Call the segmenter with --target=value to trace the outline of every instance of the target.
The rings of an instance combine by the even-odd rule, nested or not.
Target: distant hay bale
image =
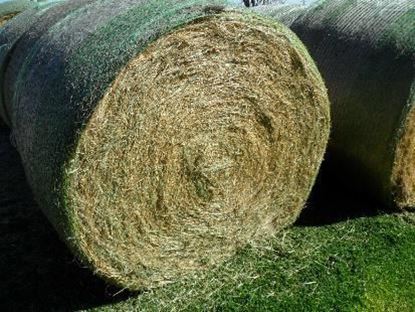
[[[286,19],[284,12],[276,16],[277,20],[284,22],[301,38],[315,60],[326,82],[332,104],[333,124],[333,131],[329,145],[330,164],[338,177],[347,178],[362,189],[371,192],[386,202],[402,208],[415,208],[415,17],[415,1],[364,1],[326,0],[305,10],[299,9],[299,16],[293,20]],[[261,12],[267,15],[280,11],[280,6],[266,9]]]
[[[31,4],[31,2],[27,0],[23,0],[21,1],[15,0],[17,1],[10,1],[2,3],[0,3],[0,28],[4,26],[6,23],[18,14],[23,11],[29,8]],[[1,119],[0,122],[0,128],[4,128],[5,124]],[[5,49],[0,48],[0,55]],[[1,98],[1,93],[2,91],[0,89],[0,96]],[[1,71],[0,71],[0,77],[1,75]]]
[[[0,28],[5,26],[12,18],[28,9],[37,9],[46,8],[63,0],[52,0],[38,1],[36,2],[28,0],[11,0],[1,3],[0,4]],[[10,43],[18,39],[23,32],[27,30],[35,16],[27,14],[24,19],[20,19],[19,26],[13,25],[14,32],[11,35],[9,31],[4,31],[2,43],[2,47],[0,47],[0,85],[2,85],[3,78],[5,59],[7,56],[10,49]],[[0,115],[4,114],[2,102],[2,88],[0,88]],[[0,121],[0,128],[5,128],[5,124],[1,118]],[[6,34],[13,37],[11,38],[5,38]],[[1,28],[0,32],[2,32]]]
[[[40,7],[40,6],[48,4],[48,3],[60,1],[61,0],[49,1],[37,1],[37,2],[29,0],[11,0],[0,3],[0,27],[1,27],[9,20],[18,14],[30,8]]]
[[[296,36],[284,26],[245,11],[239,11],[226,6],[226,1],[215,1],[215,7],[201,0],[183,1],[77,0],[26,13],[17,17],[0,36],[0,43],[9,38],[9,57],[6,70],[3,118],[10,125],[29,183],[40,206],[64,241],[81,260],[107,281],[132,290],[160,286],[196,271],[212,267],[227,258],[250,241],[271,235],[296,219],[311,189],[327,143],[329,130],[329,107],[326,89],[313,62]],[[30,26],[23,26],[31,15]]]
[[[28,0],[16,0],[12,1],[8,1],[0,3],[0,26],[2,26],[15,15],[33,6],[33,2],[32,2]]]

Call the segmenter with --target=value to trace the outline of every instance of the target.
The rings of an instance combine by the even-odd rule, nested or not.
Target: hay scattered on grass
[[[329,106],[325,87],[315,66],[299,40],[285,27],[246,12],[240,12],[220,6],[206,6],[203,1],[149,1],[133,4],[128,1],[108,1],[68,1],[47,11],[17,43],[6,73],[7,87],[6,104],[15,138],[31,188],[42,209],[71,250],[99,275],[112,283],[132,290],[155,287],[172,282],[195,271],[214,267],[250,241],[270,236],[296,219],[311,189],[327,143],[329,128]]]
[[[414,182],[415,158],[414,124],[414,120],[415,50],[415,3],[411,1],[366,1],[326,0],[302,12],[293,20],[289,17],[291,13],[282,7],[274,6],[272,10],[263,8],[262,13],[272,16],[288,25],[297,34],[307,47],[315,60],[326,82],[332,104],[333,128],[329,150],[331,162],[326,165],[337,177],[341,177],[360,189],[373,194],[386,203],[403,208],[415,208],[415,187]]]

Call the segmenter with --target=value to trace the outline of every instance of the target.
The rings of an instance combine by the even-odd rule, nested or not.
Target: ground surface
[[[380,206],[369,200],[355,197],[346,192],[340,192],[323,178],[314,192],[313,197],[297,224],[264,245],[247,248],[221,267],[209,273],[147,293],[131,294],[107,286],[95,277],[86,269],[81,268],[58,239],[50,225],[37,208],[24,181],[23,171],[18,161],[18,156],[8,143],[8,132],[0,132],[0,311],[66,311],[83,310],[106,311],[201,311],[401,311],[415,311],[415,213],[398,214],[382,210]]]

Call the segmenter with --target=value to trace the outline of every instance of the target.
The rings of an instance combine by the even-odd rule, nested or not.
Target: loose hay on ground
[[[292,11],[280,6],[263,7],[259,9],[264,14],[272,16],[288,25],[302,40],[315,60],[326,82],[332,104],[333,124],[333,131],[329,145],[330,162],[328,164],[337,177],[342,177],[361,189],[372,193],[386,202],[402,208],[415,208],[415,147],[414,130],[415,124],[415,3],[411,1],[370,1],[326,0],[305,9],[294,10],[296,17],[292,20]]]
[[[249,13],[225,7],[226,1],[216,1],[214,7],[202,1],[105,1],[77,0],[44,9],[13,46],[6,72],[5,117],[9,122],[33,192],[42,209],[71,250],[103,278],[122,287],[133,289],[153,287],[174,281],[183,276],[218,264],[250,241],[271,235],[294,221],[302,208],[314,181],[327,143],[329,128],[329,106],[325,88],[317,69],[299,40],[285,27]],[[15,34],[11,25],[7,31]]]

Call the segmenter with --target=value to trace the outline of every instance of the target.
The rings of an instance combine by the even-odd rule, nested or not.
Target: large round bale
[[[313,62],[295,35],[285,27],[251,13],[230,8],[225,1],[214,1],[214,5],[199,0],[187,1],[76,0],[20,15],[5,30],[12,37],[20,36],[9,49],[4,80],[5,89],[3,118],[10,126],[32,190],[40,206],[62,238],[79,258],[99,275],[112,283],[132,290],[158,286],[220,263],[249,242],[271,235],[294,221],[302,208],[313,184],[328,140],[329,124],[329,104],[324,84]],[[36,16],[23,33],[20,26],[28,15]]]
[[[18,14],[30,8],[36,8],[63,0],[45,0],[41,1],[23,0],[8,0],[0,3],[0,27],[4,25],[5,23]]]
[[[2,26],[8,21],[16,15],[21,12],[33,6],[34,2],[27,0],[15,0],[13,1],[8,1],[0,3],[0,27]]]
[[[332,104],[333,131],[329,148],[329,167],[339,177],[346,178],[362,190],[369,191],[386,202],[401,208],[415,208],[415,17],[415,1],[369,1],[327,0],[311,7],[302,13],[294,20],[287,23],[302,40],[315,60],[326,82]],[[263,13],[279,11],[277,6],[272,10],[263,10]],[[281,14],[275,17],[279,20],[284,21]]]
[[[26,14],[25,17],[19,20],[11,27],[13,30],[12,32],[2,29],[10,20],[18,14],[22,14],[26,10],[33,9],[40,10],[63,0],[47,0],[41,1],[19,0],[11,0],[1,3],[0,4],[0,35],[2,39],[0,49],[0,86],[2,84],[4,73],[4,68],[7,63],[6,59],[11,46],[18,40],[21,34],[25,32],[32,23],[32,21],[38,17],[38,14],[33,14],[32,10],[30,14]],[[2,88],[0,90],[0,115],[4,114],[3,106],[1,103],[3,101]],[[5,124],[0,118],[0,129],[5,128]]]

